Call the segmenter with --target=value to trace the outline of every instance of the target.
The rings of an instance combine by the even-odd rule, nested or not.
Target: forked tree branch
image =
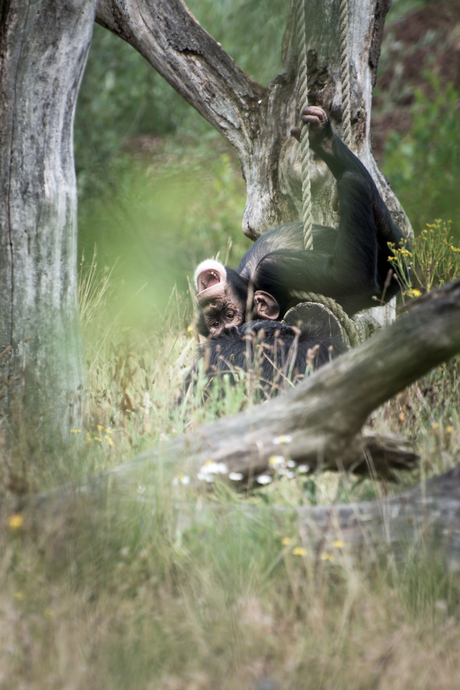
[[[100,0],[96,17],[97,22],[132,45],[184,98],[234,146],[240,159],[247,188],[247,200],[242,224],[244,233],[254,239],[271,227],[300,219],[301,205],[300,157],[298,143],[290,134],[291,128],[300,123],[297,65],[297,50],[292,20],[293,1],[289,14],[286,6],[287,29],[283,49],[285,66],[281,74],[274,76],[265,89],[243,72],[212,37],[199,24],[181,0]],[[370,124],[371,92],[376,72],[388,0],[361,0],[352,6],[349,37],[350,73],[353,79],[352,96],[354,151],[368,168],[397,223],[409,232],[410,224],[372,157],[370,145]],[[328,111],[339,133],[342,119],[339,35],[339,0],[312,0],[305,5],[308,21],[307,42],[310,62],[308,85],[310,101]],[[314,221],[327,226],[333,223],[331,204],[333,180],[325,165],[318,162],[311,166],[313,213]]]
[[[225,137],[235,146],[240,157],[245,157],[252,149],[251,141],[254,135],[252,128],[257,128],[258,104],[267,90],[247,76],[208,33],[199,24],[181,0],[100,0],[95,20],[133,46],[175,89],[189,103]]]

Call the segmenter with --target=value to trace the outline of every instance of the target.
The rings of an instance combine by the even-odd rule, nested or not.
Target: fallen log
[[[330,506],[302,507],[297,510],[300,535],[308,551],[325,560],[339,560],[340,550],[366,553],[366,558],[374,556],[379,557],[383,551],[398,555],[409,548],[415,552],[425,549],[438,550],[447,556],[447,564],[451,569],[460,570],[460,464],[451,470],[418,485],[412,489],[393,497],[363,502]]]
[[[362,472],[367,462],[376,475],[391,476],[393,467],[413,467],[416,457],[408,442],[403,439],[362,433],[362,428],[369,414],[380,405],[432,368],[460,351],[460,278],[413,303],[408,313],[358,347],[327,365],[284,395],[232,417],[225,418],[165,443],[117,469],[116,474],[127,481],[131,473],[162,458],[164,463],[198,481],[211,481],[215,474],[242,484],[272,472],[274,464],[283,462],[323,469],[357,469]]]
[[[76,485],[61,487],[41,495],[23,497],[2,502],[3,515],[21,510],[34,523],[38,514],[64,519],[70,508],[87,507],[105,510],[107,497],[155,503],[155,483],[159,472],[168,472],[171,477],[187,476],[191,483],[219,479],[246,483],[274,469],[273,458],[324,469],[358,469],[368,462],[372,471],[391,472],[402,464],[412,466],[417,457],[408,444],[397,437],[381,436],[360,429],[368,414],[379,405],[433,367],[460,351],[460,278],[415,302],[406,314],[357,348],[328,365],[298,385],[292,392],[231,418],[220,420],[138,456],[130,462]],[[355,504],[296,509],[301,537],[316,554],[330,556],[327,550],[341,544],[357,549],[385,546],[398,547],[421,538],[448,549],[454,564],[460,557],[460,466],[395,497]],[[200,508],[204,516],[213,511],[213,506],[206,503]],[[253,513],[257,507],[238,508]],[[279,516],[286,511],[274,510]]]

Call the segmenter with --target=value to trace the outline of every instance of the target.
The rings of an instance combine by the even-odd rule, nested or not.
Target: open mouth
[[[215,285],[219,284],[221,281],[220,276],[218,272],[212,269],[209,269],[202,272],[199,276],[197,281],[198,287],[198,293],[200,293]]]

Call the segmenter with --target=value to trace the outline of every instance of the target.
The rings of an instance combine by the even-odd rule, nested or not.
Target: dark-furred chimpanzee
[[[282,326],[278,320],[283,318],[287,310],[299,301],[292,291],[314,292],[335,299],[350,316],[361,309],[376,306],[376,300],[390,300],[400,288],[395,278],[388,279],[391,266],[388,260],[392,254],[387,243],[399,246],[404,236],[394,222],[369,173],[361,162],[333,132],[328,116],[321,108],[311,106],[304,111],[302,119],[310,128],[310,147],[327,164],[337,181],[340,220],[338,230],[329,227],[313,226],[313,250],[304,250],[302,224],[295,223],[279,226],[261,236],[247,252],[235,271],[214,260],[206,260],[197,267],[195,277],[198,305],[200,309],[198,329],[201,334],[211,337],[205,349],[213,369],[215,361],[229,358],[231,344],[233,359],[244,357],[246,331],[262,325],[246,323],[254,319],[265,320],[265,331],[269,338]],[[326,343],[325,352],[332,345],[336,354],[343,349],[343,342],[327,342],[327,336],[316,332],[312,324],[312,333],[305,336],[312,345]],[[285,357],[295,339],[295,333],[286,333]],[[274,321],[273,328],[268,326],[267,321]],[[317,365],[329,359],[323,356]]]
[[[334,133],[326,113],[320,107],[308,107],[301,119],[310,126],[310,145],[314,152],[326,162],[337,181],[340,220],[339,229],[315,226],[313,236],[313,250],[304,250],[301,223],[286,224],[267,232],[257,240],[244,256],[236,271],[214,260],[206,260],[199,265],[195,273],[198,303],[203,315],[199,328],[203,335],[218,335],[227,327],[240,325],[252,318],[275,320],[282,318],[289,307],[297,302],[291,295],[292,291],[312,291],[335,299],[349,315],[365,308],[376,306],[374,298],[381,299],[384,285],[391,267],[387,259],[391,256],[388,243],[399,245],[404,236],[394,222],[371,177],[365,167]],[[400,288],[394,277],[385,292],[385,300],[391,299]]]

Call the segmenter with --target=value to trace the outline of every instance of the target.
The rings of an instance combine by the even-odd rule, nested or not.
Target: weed
[[[435,220],[433,224],[428,224],[414,240],[399,248],[392,247],[393,256],[389,259],[401,285],[403,297],[415,298],[460,276],[460,247],[454,246],[451,234],[451,221]]]

